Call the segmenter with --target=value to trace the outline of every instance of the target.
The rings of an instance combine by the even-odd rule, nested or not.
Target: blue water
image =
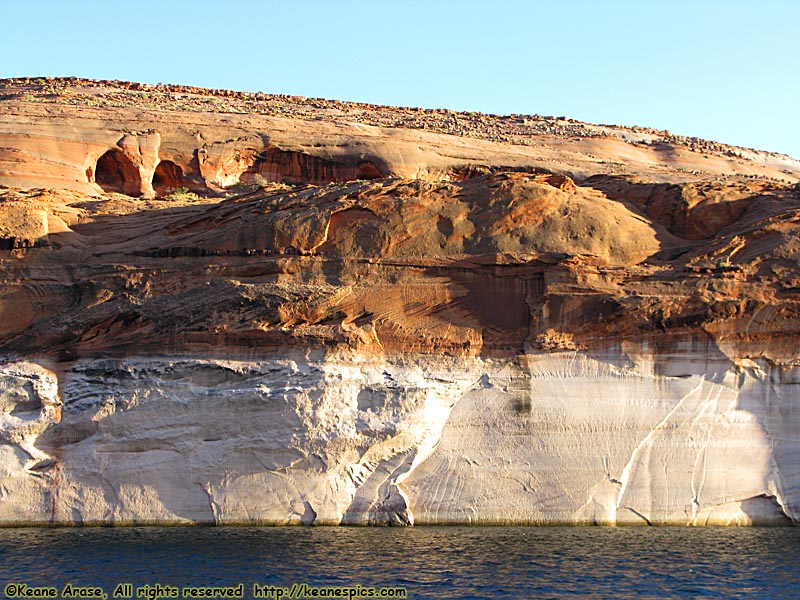
[[[116,583],[131,582],[135,589],[145,585],[198,586],[211,587],[244,584],[244,597],[252,598],[252,584],[287,587],[299,582],[315,586],[404,587],[408,598],[464,599],[469,598],[800,598],[800,528],[601,528],[579,527],[249,528],[132,528],[0,529],[0,593],[9,582],[61,588],[66,584],[102,587],[110,598]]]

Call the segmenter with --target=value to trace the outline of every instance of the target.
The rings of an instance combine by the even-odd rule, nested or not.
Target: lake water
[[[213,588],[243,584],[244,598],[253,598],[253,585],[259,585],[265,597],[276,597],[277,589],[305,583],[313,587],[405,588],[408,598],[693,598],[800,598],[800,528],[554,527],[449,527],[371,528],[320,527],[302,528],[116,528],[0,529],[0,593],[12,582],[35,587],[56,587],[60,596],[66,584],[101,587],[110,599],[117,583],[131,583],[134,593],[157,584],[176,587],[181,594],[186,586]]]

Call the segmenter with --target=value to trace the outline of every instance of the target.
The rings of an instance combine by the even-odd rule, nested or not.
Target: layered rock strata
[[[157,109],[88,108],[54,102],[25,102],[14,96],[1,102],[0,180],[16,188],[0,188],[0,524],[551,524],[792,524],[800,520],[800,309],[798,168],[784,161],[711,157],[675,146],[673,153],[605,137],[539,149],[553,139],[533,136],[528,145],[323,120],[241,116],[221,125],[219,115],[192,113],[183,122]],[[599,144],[613,161],[581,155],[583,143]],[[210,196],[170,191],[184,186]],[[81,127],[69,119],[82,110]]]

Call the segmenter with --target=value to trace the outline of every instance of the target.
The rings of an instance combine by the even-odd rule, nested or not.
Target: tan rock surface
[[[149,88],[117,82],[4,80],[0,110],[0,222],[0,485],[0,523],[554,523],[782,523],[800,520],[800,432],[798,378],[800,167],[787,157],[639,130],[532,117],[460,114],[172,87]]]
[[[786,156],[672,136],[669,132],[591,125],[557,118],[464,114],[281,97],[269,97],[166,86],[144,90],[137,83],[42,80],[0,80],[3,108],[0,118],[0,183],[8,186],[68,188],[86,192],[115,191],[146,196],[183,186],[199,190],[218,190],[240,182],[249,183],[257,173],[270,181],[325,183],[393,176],[439,180],[459,179],[478,169],[509,168],[565,174],[578,181],[596,174],[636,175],[653,182],[680,182],[738,175],[796,182],[800,176],[800,162]],[[98,171],[98,162],[108,151],[115,158]]]

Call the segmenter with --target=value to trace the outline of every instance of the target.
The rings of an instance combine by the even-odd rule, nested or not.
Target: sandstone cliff
[[[642,129],[590,125],[559,118],[463,114],[175,87],[75,80],[4,80],[0,89],[0,524],[242,523],[393,524],[423,523],[786,524],[800,520],[800,271],[800,163],[788,157]]]

